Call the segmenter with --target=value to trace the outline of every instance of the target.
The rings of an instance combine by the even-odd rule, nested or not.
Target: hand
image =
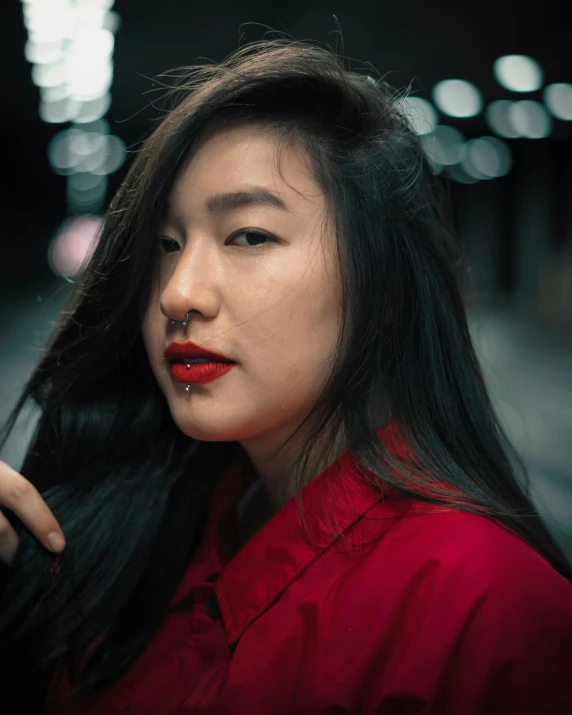
[[[1,507],[7,507],[15,513],[34,535],[50,552],[61,552],[65,547],[65,541],[62,530],[51,511],[35,487],[24,477],[0,459],[0,561],[9,566],[12,564],[19,544],[18,536],[5,516],[1,512]]]

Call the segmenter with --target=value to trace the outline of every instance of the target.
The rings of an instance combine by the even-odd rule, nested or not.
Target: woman
[[[168,713],[403,713],[468,714],[572,712],[572,570],[515,476],[516,459],[494,415],[469,336],[460,288],[458,251],[440,209],[435,177],[418,141],[384,83],[350,71],[334,53],[305,43],[282,40],[247,45],[218,66],[192,68],[175,93],[179,102],[143,145],[107,214],[101,238],[42,359],[7,425],[31,398],[42,412],[20,474],[3,464],[0,490],[6,521],[0,627],[2,696],[9,712]],[[66,548],[49,552],[49,531],[65,534]]]

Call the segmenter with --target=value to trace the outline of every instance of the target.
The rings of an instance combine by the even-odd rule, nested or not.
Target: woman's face
[[[240,441],[252,458],[262,456],[288,435],[307,414],[320,391],[331,367],[330,360],[338,332],[338,279],[333,258],[335,241],[333,232],[324,228],[327,205],[322,191],[313,180],[303,150],[284,151],[279,169],[277,161],[278,144],[274,134],[257,125],[232,127],[208,133],[173,187],[169,211],[159,237],[159,279],[145,315],[143,334],[152,370],[167,400],[175,423],[188,437],[209,441]],[[168,344],[190,341],[236,362],[230,371],[211,382],[191,385],[190,391],[173,379],[164,353]],[[248,202],[227,200],[236,193],[267,192],[276,199]],[[189,311],[187,326],[181,323]],[[180,321],[171,326],[169,319]]]

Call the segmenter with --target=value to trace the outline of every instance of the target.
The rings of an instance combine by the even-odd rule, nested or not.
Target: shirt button
[[[222,616],[217,598],[215,593],[213,593],[208,597],[207,604],[207,611],[209,616],[214,620],[218,620],[222,618]]]

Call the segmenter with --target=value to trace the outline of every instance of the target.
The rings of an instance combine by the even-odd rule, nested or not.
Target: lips
[[[235,363],[227,357],[219,353],[212,351],[207,351],[190,341],[183,343],[172,343],[165,349],[165,357],[168,361],[173,362],[197,359],[204,359],[214,362],[231,363]]]

